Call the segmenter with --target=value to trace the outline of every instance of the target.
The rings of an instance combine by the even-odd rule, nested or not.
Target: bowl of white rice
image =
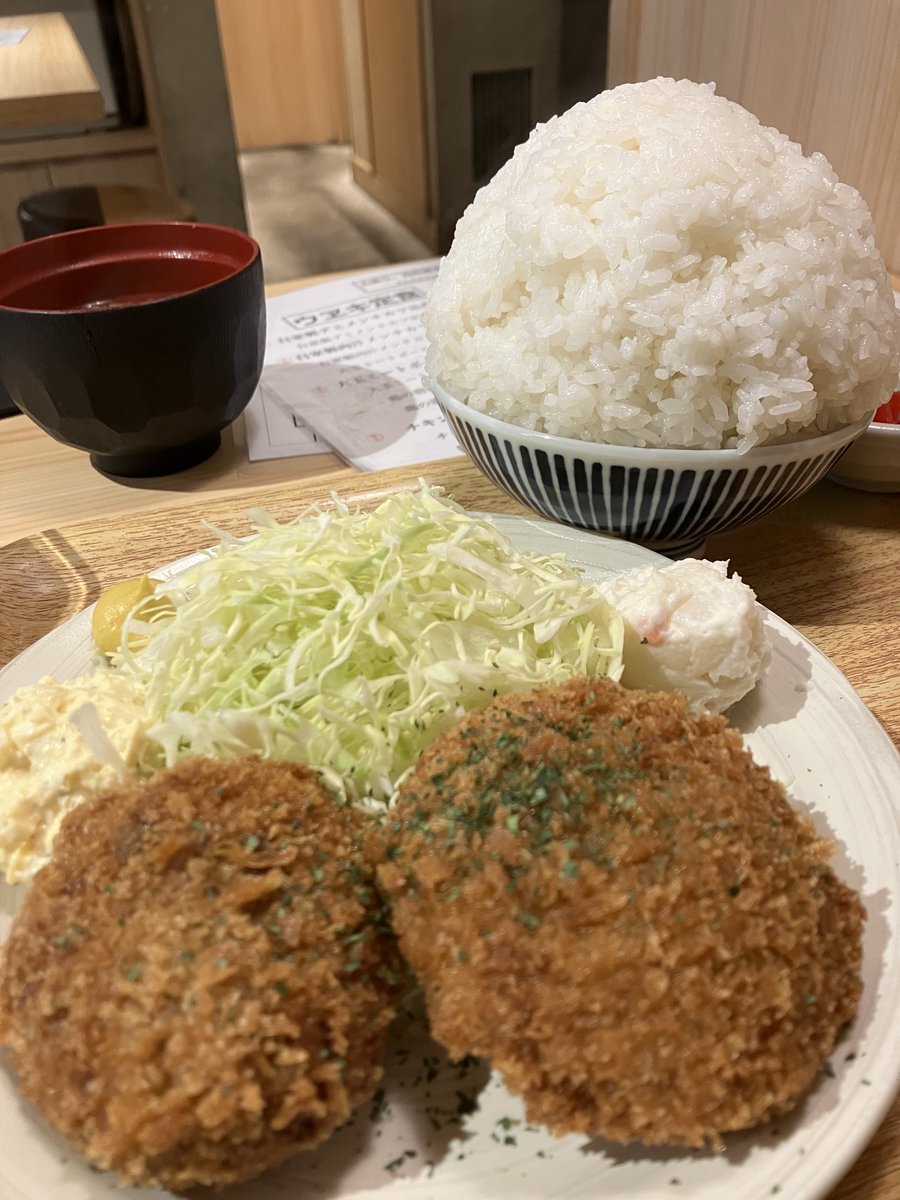
[[[812,155],[706,85],[661,79],[612,89],[539,126],[476,197],[460,221],[426,307],[427,370],[437,398],[467,452],[496,483],[548,517],[638,540],[673,554],[695,547],[707,534],[751,521],[802,493],[826,473],[890,395],[900,367],[900,321],[868,209],[858,191],[840,181],[822,155]]]

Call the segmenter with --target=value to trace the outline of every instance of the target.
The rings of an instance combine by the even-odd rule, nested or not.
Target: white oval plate
[[[836,871],[862,893],[869,913],[864,949],[864,992],[858,1018],[834,1052],[828,1070],[791,1117],[744,1135],[728,1137],[724,1155],[620,1147],[575,1136],[559,1140],[524,1123],[521,1105],[483,1065],[453,1066],[428,1038],[416,1013],[399,1021],[388,1058],[384,1104],[368,1105],[328,1143],[253,1181],[221,1192],[231,1200],[286,1200],[333,1197],[386,1200],[396,1192],[406,1200],[461,1200],[467,1198],[597,1200],[601,1197],[655,1200],[680,1196],[698,1200],[756,1200],[780,1194],[783,1200],[821,1200],[844,1174],[880,1124],[900,1084],[900,951],[897,946],[900,869],[900,755],[841,673],[805,638],[775,615],[765,615],[774,657],[766,679],[730,713],[758,760],[766,762],[823,833],[837,840]],[[92,1172],[19,1100],[9,1069],[0,1070],[0,1200],[93,1200],[122,1195],[112,1177]],[[490,519],[521,548],[541,553],[561,552],[592,581],[661,559],[643,548],[536,520],[497,516]],[[92,663],[89,609],[30,647],[0,674],[0,699],[50,673],[69,679]],[[9,925],[15,889],[0,889],[0,939]],[[199,558],[194,554],[155,574],[171,575]],[[133,1191],[144,1198],[164,1193]]]

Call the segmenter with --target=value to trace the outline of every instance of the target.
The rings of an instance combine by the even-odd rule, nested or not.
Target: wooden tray
[[[727,558],[764,603],[812,639],[839,666],[894,739],[900,744],[900,624],[894,616],[900,580],[900,544],[897,506],[892,497],[851,493],[826,482],[778,513],[747,528],[709,539],[706,557]],[[423,473],[469,509],[526,514],[525,510],[491,484],[465,459],[366,475],[350,470],[222,497],[196,497],[189,503],[47,530],[0,549],[0,665],[93,601],[103,589],[123,578],[153,570],[178,557],[217,541],[209,523],[237,534],[248,530],[246,510],[263,506],[282,521],[335,492],[351,502],[371,506],[397,490],[414,488]],[[830,1200],[900,1200],[900,1104],[898,1100],[867,1149]]]
[[[900,544],[897,503],[894,497],[852,492],[825,482],[794,503],[754,525],[708,539],[706,557],[727,559],[766,605],[811,638],[842,670],[891,735],[900,745],[900,693],[896,665],[900,657],[900,625],[894,617],[900,582]],[[334,492],[355,503],[371,506],[398,489],[414,487],[423,473],[469,509],[511,513],[527,512],[478,472],[466,458],[366,475],[349,469],[215,498],[202,494],[185,503],[53,528],[0,548],[0,666],[94,600],[104,588],[126,577],[151,571],[180,556],[217,541],[207,522],[239,534],[247,529],[246,510],[255,506],[268,508],[278,519],[285,519]]]

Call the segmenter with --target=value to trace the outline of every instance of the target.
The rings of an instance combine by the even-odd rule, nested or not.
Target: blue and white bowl
[[[800,496],[820,480],[868,425],[868,418],[824,436],[759,447],[743,454],[735,450],[694,450],[628,447],[589,442],[531,431],[476,411],[449,394],[438,382],[428,383],[464,450],[491,481],[523,504],[554,521],[631,540],[674,558],[698,552],[707,536],[747,524]]]

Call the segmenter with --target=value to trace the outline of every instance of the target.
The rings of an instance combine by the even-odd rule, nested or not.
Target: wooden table
[[[43,433],[28,417],[21,415],[0,420],[0,546],[43,529],[92,517],[100,519],[157,507],[177,506],[198,495],[206,500],[244,490],[321,475],[340,469],[344,463],[332,453],[289,459],[249,462],[241,419],[223,433],[221,448],[209,460],[190,470],[165,478],[114,482],[91,469],[86,454],[64,446]],[[268,286],[267,295],[272,296],[323,281],[319,276]],[[349,272],[340,272],[326,278],[337,279]]]
[[[26,36],[14,44],[0,45],[0,130],[103,120],[104,104],[96,78],[68,21],[62,13],[52,12],[0,18],[0,33],[27,29]]]
[[[368,475],[342,468],[331,455],[248,464],[239,437],[228,437],[215,458],[191,471],[163,480],[116,484],[94,473],[85,455],[59,447],[22,416],[0,422],[0,542],[8,543],[0,551],[0,664],[89,603],[111,582],[155,567],[213,540],[203,519],[238,532],[246,527],[242,512],[252,505],[263,505],[282,518],[333,491],[368,504],[401,486],[413,486],[419,474],[446,488],[466,507],[505,512],[522,511],[463,459]],[[797,501],[753,525],[708,540],[707,556],[727,559],[766,604],[813,640],[843,671],[893,739],[900,746],[900,624],[896,613],[900,588],[900,497],[851,491],[825,481]],[[868,1148],[833,1195],[832,1200],[900,1200],[900,1099]]]

